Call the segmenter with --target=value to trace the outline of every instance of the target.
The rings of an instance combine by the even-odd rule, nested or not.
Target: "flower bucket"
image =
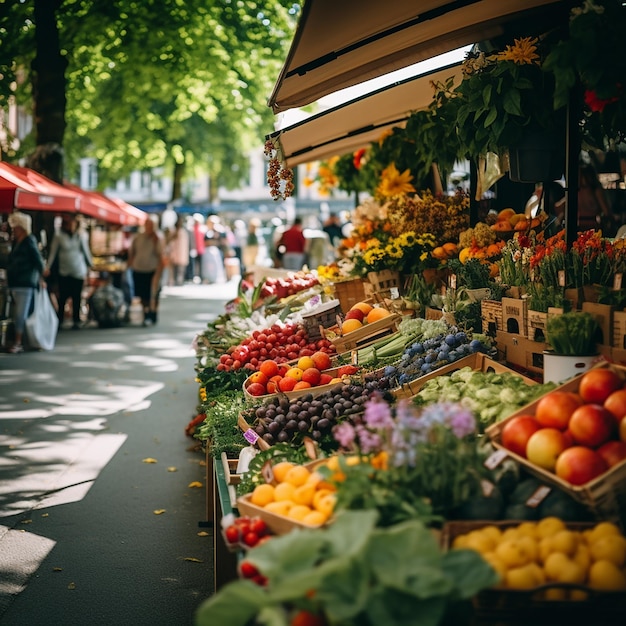
[[[564,155],[558,146],[558,142],[548,134],[541,132],[533,132],[526,135],[522,141],[516,146],[509,148],[509,154],[510,168],[509,175],[511,182],[532,183],[559,179],[564,171]]]
[[[587,356],[580,356],[558,355],[551,351],[547,350],[543,352],[544,358],[543,383],[553,382],[559,384],[587,371],[597,362],[600,357],[598,354]]]

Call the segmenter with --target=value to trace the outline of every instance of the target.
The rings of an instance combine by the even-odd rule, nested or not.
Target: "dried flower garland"
[[[269,163],[267,177],[269,187],[272,198],[276,201],[285,199],[292,196],[294,190],[293,177],[293,171],[284,165],[280,158],[280,152],[274,139],[268,138],[265,143],[264,148],[264,154],[269,157]]]

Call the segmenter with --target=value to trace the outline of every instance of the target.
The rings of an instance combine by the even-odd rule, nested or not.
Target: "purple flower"
[[[392,427],[394,424],[391,413],[391,408],[389,404],[381,399],[370,399],[366,404],[363,419],[366,425],[370,428],[383,430]]]
[[[380,435],[369,430],[360,424],[355,427],[359,440],[359,446],[362,453],[367,454],[378,451],[381,447],[382,441]]]
[[[458,404],[458,411],[450,417],[449,424],[453,433],[457,438],[461,439],[475,432],[476,430],[476,420],[472,413],[467,409]]]
[[[350,423],[346,422],[343,422],[336,427],[333,432],[335,440],[339,442],[339,443],[343,448],[347,449],[351,447],[355,440],[356,434],[354,427]]]

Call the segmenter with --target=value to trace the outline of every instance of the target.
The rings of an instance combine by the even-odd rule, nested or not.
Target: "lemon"
[[[606,560],[598,560],[590,566],[588,577],[588,585],[593,589],[605,591],[617,591],[626,590],[626,576],[613,562]]]
[[[455,537],[452,542],[452,548],[458,549],[461,548],[465,548],[467,545],[467,540],[468,536],[464,534]]]
[[[538,522],[537,521],[536,530],[537,536],[541,538],[552,536],[561,530],[565,530],[566,528],[565,523],[560,519],[552,516],[544,518]]]
[[[609,522],[600,522],[592,529],[588,532],[587,536],[590,541],[594,541],[598,538],[608,535],[614,535],[623,536],[619,528],[616,524]]]
[[[487,537],[491,538],[495,545],[501,540],[502,536],[502,531],[497,526],[493,525],[488,525],[482,528],[482,534],[487,536]]]
[[[264,508],[265,511],[278,515],[287,516],[290,509],[293,505],[293,503],[287,500],[276,502],[271,502],[267,504]]]
[[[296,487],[290,483],[284,482],[277,485],[274,489],[274,500],[278,502],[285,500],[293,501],[294,496]]]
[[[540,562],[545,564],[547,559],[554,551],[552,545],[552,537],[544,537],[539,541],[538,548],[538,558]]]
[[[265,483],[256,486],[252,493],[250,497],[250,502],[257,506],[264,507],[271,502],[275,500],[274,493],[275,495],[275,489],[271,484]]]
[[[580,542],[576,552],[573,557],[574,561],[575,561],[587,572],[591,564],[591,560],[590,551],[588,547],[585,542]]]
[[[496,547],[495,552],[507,569],[515,568],[519,568],[529,563],[531,559],[529,553],[519,541],[515,539],[504,540]]]
[[[272,466],[272,470],[274,478],[278,483],[284,482],[287,471],[293,467],[294,467],[294,463],[286,461],[281,461]]]
[[[318,511],[311,511],[302,519],[302,523],[309,525],[316,526],[323,525],[327,520],[325,515]]]
[[[620,535],[608,534],[591,541],[589,545],[590,556],[593,561],[607,560],[619,567],[623,567],[626,561],[626,539]]]
[[[532,522],[522,522],[517,528],[519,534],[524,536],[528,536],[534,538],[536,537],[536,524]]]
[[[290,509],[287,515],[289,518],[298,521],[303,521],[305,517],[313,511],[307,506],[303,505],[293,505]]]
[[[544,564],[544,570],[548,580],[557,581],[561,578],[561,572],[569,567],[574,562],[561,552],[552,552],[547,558]]]
[[[522,535],[518,540],[523,552],[527,555],[528,562],[537,562],[539,555],[539,549],[537,541],[534,538],[534,536],[526,535]]]
[[[505,586],[510,589],[530,589],[536,587],[538,583],[531,563],[523,566],[508,569],[505,575]]]
[[[467,536],[465,544],[465,548],[472,549],[481,554],[484,554],[491,551],[495,548],[495,542],[489,537],[484,534],[480,531],[472,531]]]
[[[482,557],[496,572],[499,576],[501,580],[504,580],[506,575],[507,569],[503,562],[501,560],[496,554],[495,552],[488,552],[482,555]]]
[[[295,488],[293,496],[293,500],[295,504],[300,504],[310,506],[312,505],[314,496],[316,492],[315,486],[309,484],[305,484]]]
[[[576,534],[569,530],[560,530],[551,537],[552,550],[556,552],[560,552],[568,556],[574,555],[578,546],[578,538]]]
[[[562,588],[549,588],[544,591],[543,596],[545,600],[550,601],[563,601],[567,599],[567,590]]]

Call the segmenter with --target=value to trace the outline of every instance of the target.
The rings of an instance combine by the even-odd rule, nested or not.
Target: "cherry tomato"
[[[243,543],[249,547],[253,547],[257,545],[259,541],[259,536],[256,532],[249,531],[243,535]]]
[[[253,578],[259,575],[259,571],[253,564],[245,560],[241,562],[239,567],[241,575],[245,578]]]
[[[233,544],[238,542],[240,537],[239,530],[235,525],[233,525],[226,528],[225,533],[226,539],[229,543]]]

